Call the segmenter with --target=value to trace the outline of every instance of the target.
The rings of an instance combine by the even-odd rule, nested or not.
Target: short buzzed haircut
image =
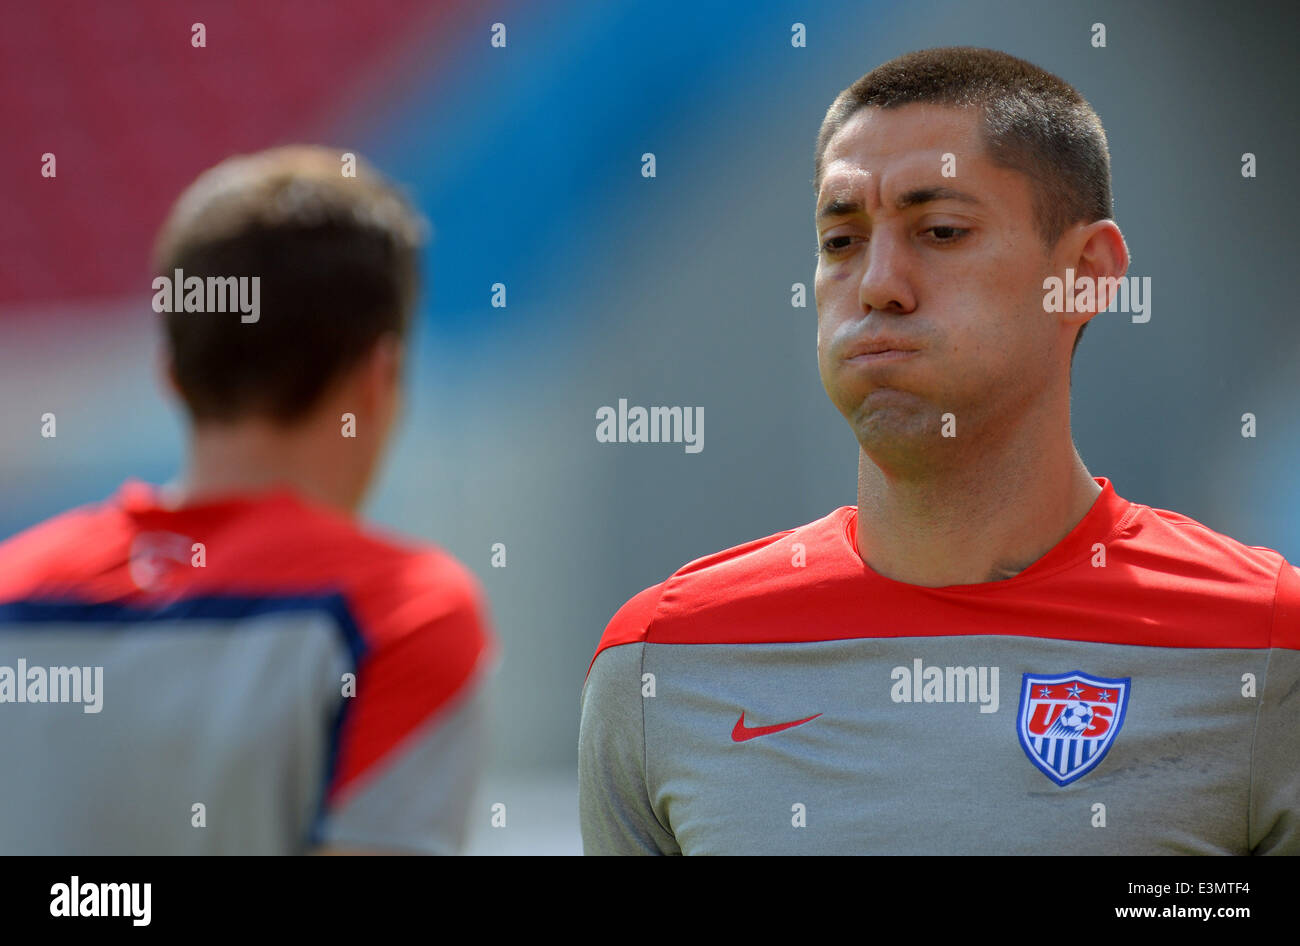
[[[305,146],[288,146],[227,159],[199,176],[178,198],[159,234],[153,257],[154,276],[171,277],[177,268],[188,278],[261,277],[258,320],[245,323],[238,314],[211,312],[168,312],[163,319],[176,385],[194,423],[225,422],[256,416],[288,427],[308,415],[328,389],[388,334],[406,337],[417,292],[418,256],[428,225],[397,190],[359,158],[353,176],[343,176],[345,151]]]
[[[944,47],[913,52],[891,60],[861,77],[837,96],[823,120],[816,143],[814,191],[820,191],[825,150],[831,138],[863,107],[894,108],[913,103],[981,108],[983,139],[988,156],[996,165],[1025,173],[1030,178],[1037,234],[1049,251],[1071,224],[1108,219],[1112,213],[1111,179],[1108,146],[1102,123],[1088,102],[1068,83],[1029,62],[995,50],[967,47]],[[1074,344],[1076,350],[1086,324],[1078,332]]]

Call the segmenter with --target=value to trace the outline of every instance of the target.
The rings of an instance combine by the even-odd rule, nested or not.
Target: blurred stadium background
[[[484,583],[506,655],[496,678],[492,756],[471,853],[577,853],[576,748],[580,684],[604,624],[626,598],[697,556],[811,520],[855,499],[855,444],[821,389],[814,358],[812,144],[832,96],[863,72],[903,51],[935,45],[987,45],[1025,57],[1075,84],[1103,117],[1112,147],[1116,216],[1131,246],[1133,275],[1152,277],[1151,322],[1105,313],[1092,324],[1074,366],[1075,435],[1085,462],[1131,500],[1177,509],[1237,538],[1300,558],[1300,428],[1296,401],[1300,343],[1294,288],[1296,193],[1285,161],[1296,154],[1294,11],[1236,5],[1099,2],[1068,10],[1032,2],[606,2],[227,1],[91,3],[4,3],[0,54],[0,539],[67,507],[105,498],[128,475],[160,483],[177,472],[183,438],[178,413],[160,399],[147,265],[150,241],[172,199],[198,172],[228,155],[288,142],[318,142],[361,153],[404,186],[434,224],[405,422],[368,510],[377,523],[437,542],[467,563]],[[705,407],[705,449],[596,442],[596,408],[628,402]],[[38,176],[42,153],[57,154],[58,183]],[[488,827],[492,803],[507,804],[507,829]],[[57,413],[58,438],[39,437],[43,412]],[[1259,178],[1241,178],[1244,151],[1258,155]],[[794,282],[809,286],[807,309],[790,307]],[[1241,438],[1242,413],[1258,416],[1258,438]],[[642,153],[657,155],[657,178],[641,178]],[[489,45],[494,22],[507,24],[507,48]],[[190,47],[193,22],[206,24],[207,48]],[[806,24],[808,48],[791,48],[793,23]],[[507,285],[508,307],[490,306],[494,282]],[[1094,22],[1106,24],[1107,48],[1090,46]],[[507,567],[490,567],[495,542],[505,543]]]

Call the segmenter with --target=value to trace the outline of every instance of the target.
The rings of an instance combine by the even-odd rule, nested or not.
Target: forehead
[[[958,177],[989,169],[990,165],[984,151],[981,133],[982,114],[978,108],[959,108],[917,103],[890,109],[864,107],[853,114],[830,139],[824,152],[822,185],[851,185],[857,180],[869,177],[881,178],[888,171],[914,170],[938,175],[945,154],[951,153],[956,157]]]

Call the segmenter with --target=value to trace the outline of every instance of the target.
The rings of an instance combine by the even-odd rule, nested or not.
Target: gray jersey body
[[[339,731],[349,705],[339,681],[357,668],[336,602],[300,602],[289,608],[273,600],[243,604],[244,615],[127,620],[107,609],[64,608],[66,619],[42,607],[40,619],[0,621],[0,667],[88,667],[100,670],[96,707],[82,693],[76,702],[5,702],[0,711],[0,854],[295,854],[317,845],[449,854],[461,849],[484,732],[482,696],[474,689],[418,728],[343,799],[325,803]]]
[[[1294,707],[1284,716],[1280,703],[1300,679],[1300,655],[1293,651],[1172,650],[1002,637],[961,639],[901,638],[794,644],[726,645],[623,644],[600,653],[584,690],[580,740],[582,819],[586,853],[743,854],[1192,854],[1300,853],[1296,806],[1300,742]],[[1062,788],[1028,761],[1014,727],[1022,673],[1085,666],[1101,676],[1133,676],[1124,726],[1095,772]],[[892,671],[917,659],[940,668],[964,660],[999,669],[1000,698],[996,711],[983,713],[979,702],[894,703]],[[731,735],[741,711],[748,725],[774,724],[822,713],[805,724],[738,743]],[[1241,697],[1242,676],[1275,681],[1256,700]],[[644,696],[646,674],[653,674],[655,696]]]

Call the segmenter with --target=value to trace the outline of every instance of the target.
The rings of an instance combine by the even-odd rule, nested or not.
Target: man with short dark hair
[[[8,761],[0,781],[0,849],[8,853],[454,853],[462,848],[483,746],[483,682],[495,650],[481,590],[469,571],[440,548],[390,538],[363,528],[355,519],[398,412],[404,347],[416,291],[416,261],[424,223],[399,194],[365,163],[324,148],[288,147],[229,159],[201,175],[178,200],[157,241],[154,309],[164,313],[168,378],[191,420],[186,469],[176,483],[160,488],[129,480],[112,499],[44,522],[0,545],[0,704],[0,756]]]
[[[588,670],[580,734],[580,809],[587,853],[1300,853],[1300,572],[1272,550],[1247,547],[1178,514],[1131,503],[1084,467],[1070,434],[1070,365],[1078,339],[1127,271],[1128,249],[1110,214],[1109,158],[1102,126],[1086,101],[1066,83],[1027,62],[990,50],[951,48],[916,52],[882,65],[842,92],[825,117],[816,150],[818,356],[822,381],[859,442],[858,501],[815,522],[697,560],[632,598],[611,620]],[[1060,305],[1053,286],[1064,285],[1073,305]]]

